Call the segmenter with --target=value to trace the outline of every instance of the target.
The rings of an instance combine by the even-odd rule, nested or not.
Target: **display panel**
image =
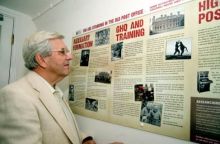
[[[195,116],[200,109],[194,99],[207,98],[211,99],[219,108],[220,90],[220,43],[220,25],[219,21],[220,17],[219,1],[210,0],[204,1],[199,1],[195,0],[180,5],[155,12],[139,17],[91,31],[73,37],[72,51],[74,56],[72,63],[72,71],[70,77],[70,84],[74,89],[74,99],[70,103],[73,112],[84,116],[109,122],[142,130],[186,140],[190,140],[196,142],[201,142],[210,137],[212,138],[206,142],[219,142],[220,133],[220,129],[218,116],[215,120],[215,128],[208,132],[209,135],[199,135],[199,131],[195,125],[198,123]],[[220,109],[215,109],[213,116],[220,113]]]

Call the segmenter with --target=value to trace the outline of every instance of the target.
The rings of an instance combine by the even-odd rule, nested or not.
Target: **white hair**
[[[23,47],[23,57],[25,64],[25,65],[28,69],[32,70],[38,66],[38,64],[35,59],[35,57],[36,53],[40,53],[42,57],[45,57],[49,55],[52,48],[49,42],[49,40],[56,39],[62,39],[65,37],[59,33],[53,32],[40,31],[33,34],[25,40]]]

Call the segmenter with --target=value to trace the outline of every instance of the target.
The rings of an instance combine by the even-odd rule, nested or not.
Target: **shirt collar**
[[[53,93],[59,93],[62,98],[63,98],[63,93],[60,88],[56,85],[55,84],[55,88],[50,85],[45,79],[38,74],[36,73],[42,81],[43,82],[47,85],[47,87],[51,92],[51,93],[55,94]]]

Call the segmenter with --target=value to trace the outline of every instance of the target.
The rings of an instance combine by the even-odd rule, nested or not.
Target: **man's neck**
[[[61,78],[57,78],[54,74],[51,74],[46,71],[42,70],[38,68],[37,68],[33,70],[35,72],[48,82],[54,89],[56,85],[59,81],[63,80]]]

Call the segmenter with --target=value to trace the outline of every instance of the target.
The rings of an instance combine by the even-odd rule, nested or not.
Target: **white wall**
[[[78,30],[109,19],[114,18],[133,11],[148,7],[149,3],[155,1],[139,0],[140,1],[134,0],[95,0],[64,0],[64,1],[40,17],[34,20],[34,22],[38,30],[43,30],[56,31],[61,33],[66,36],[65,43],[66,41],[67,46],[71,47],[71,39],[74,33]],[[96,120],[77,115],[76,116],[79,126],[79,128],[86,133],[94,136],[98,144],[106,144],[112,141],[122,141],[126,144],[147,144],[145,143],[154,144],[185,144],[190,142],[159,135],[146,132],[135,129],[125,127]],[[19,40],[20,41],[16,41],[16,47],[20,47],[21,43],[19,42],[23,42],[24,36],[29,35],[30,32],[34,31],[34,26],[30,21],[23,17],[18,17],[21,18],[17,20],[16,34],[21,36]],[[62,88],[67,94],[68,86],[68,77],[60,84]],[[18,64],[17,69],[19,71],[17,75],[18,76],[24,72],[18,69],[21,65],[19,61],[23,60],[17,60]],[[20,23],[25,19],[25,24]],[[163,0],[156,0],[157,3]]]
[[[19,12],[9,9],[5,7],[0,6],[0,12],[9,15],[14,18],[14,40],[14,44],[12,47],[12,60],[11,71],[11,75],[10,82],[14,81],[19,78],[23,76],[26,72],[27,71],[24,65],[22,54],[22,49],[23,43],[26,37],[35,31],[36,31],[36,27],[31,18],[28,16]]]
[[[114,141],[120,141],[125,143],[123,144],[191,144],[191,142],[177,139],[152,133],[122,126],[109,123],[81,116],[77,115],[77,121],[81,130],[82,130],[88,133],[87,134],[94,136],[95,140],[96,140],[97,144],[107,144]]]

